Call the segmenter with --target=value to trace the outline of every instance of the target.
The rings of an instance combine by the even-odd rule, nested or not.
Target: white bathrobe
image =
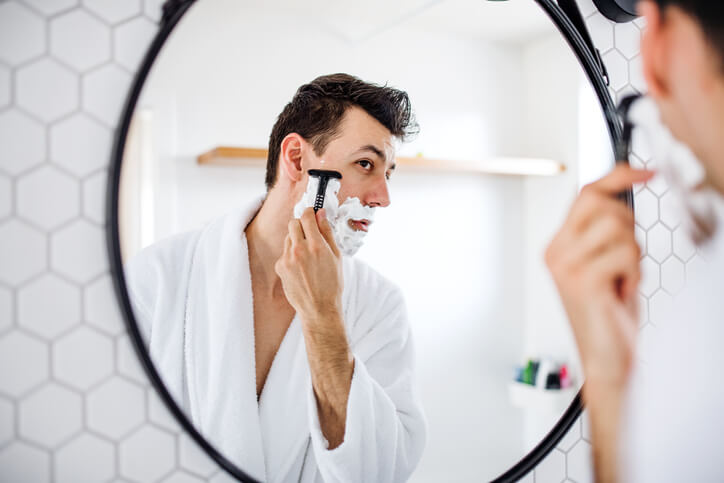
[[[699,254],[705,260],[696,271],[691,263],[686,266],[687,284],[668,307],[657,310],[656,326],[644,341],[648,350],[639,352],[644,359],[635,366],[624,407],[621,445],[622,481],[636,483],[691,482],[724,482],[724,387],[718,377],[724,364],[724,220],[724,198],[714,195],[719,228],[715,237],[699,248]]]
[[[272,482],[405,482],[419,462],[426,439],[426,426],[422,409],[413,387],[413,346],[401,290],[366,265],[353,258],[343,257],[343,314],[348,340],[355,359],[343,444],[330,451],[321,431],[300,320],[295,316],[279,348],[257,403],[252,290],[245,227],[260,207],[260,200],[240,213],[228,215],[197,232],[179,235],[146,248],[126,266],[125,272],[135,315],[151,356],[171,394],[201,432],[220,452],[257,480]]]

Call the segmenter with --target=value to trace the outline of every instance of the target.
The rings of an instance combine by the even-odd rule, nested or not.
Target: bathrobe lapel
[[[223,448],[223,454],[256,479],[265,480],[265,466],[256,390],[252,292],[247,243],[243,230],[260,206],[256,203],[247,213],[227,216],[209,225],[201,234],[193,258],[187,297],[184,353],[188,402],[193,421],[198,422],[201,432],[218,449]]]
[[[266,458],[267,481],[271,483],[287,480],[287,476],[295,462],[298,462],[307,445],[310,433],[307,417],[307,394],[310,389],[311,383],[308,363],[301,326],[301,320],[295,316],[284,337],[268,374],[259,402],[261,424]]]

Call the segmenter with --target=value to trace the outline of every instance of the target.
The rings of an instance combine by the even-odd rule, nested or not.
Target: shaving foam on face
[[[720,197],[712,188],[701,187],[705,181],[706,173],[701,163],[687,146],[677,141],[661,120],[658,108],[652,98],[644,97],[632,104],[630,118],[636,127],[640,127],[650,147],[652,157],[657,169],[665,179],[670,188],[671,195],[675,197],[675,205],[678,210],[683,223],[694,242],[698,245],[712,236],[717,224],[717,211],[721,211],[722,205]]]
[[[375,208],[363,206],[357,197],[347,198],[340,206],[337,195],[341,186],[339,179],[330,179],[326,188],[324,206],[326,216],[330,224],[336,244],[342,254],[348,256],[353,256],[362,245],[367,232],[360,230],[355,230],[350,224],[350,220],[367,220],[372,224]],[[317,191],[320,179],[310,176],[308,182],[306,190],[299,202],[294,207],[294,218],[300,218],[305,209],[314,206]]]

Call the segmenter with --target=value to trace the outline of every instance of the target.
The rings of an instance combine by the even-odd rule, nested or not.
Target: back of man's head
[[[276,183],[278,163],[282,141],[289,133],[297,133],[310,143],[317,155],[322,155],[328,144],[338,133],[338,129],[347,109],[354,106],[360,107],[389,130],[392,135],[403,141],[417,132],[417,125],[414,119],[409,98],[406,92],[386,86],[380,86],[365,82],[351,75],[339,73],[319,77],[299,88],[291,101],[287,104],[278,118],[272,130],[269,141],[265,184],[268,191]]]
[[[718,52],[723,74],[724,74],[724,0],[654,0],[664,12],[668,6],[674,6],[678,7],[692,17],[698,22],[711,46]]]

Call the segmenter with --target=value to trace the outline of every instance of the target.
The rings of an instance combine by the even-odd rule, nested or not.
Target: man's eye
[[[370,161],[366,160],[361,160],[357,162],[360,166],[367,170],[372,169],[373,165]]]

